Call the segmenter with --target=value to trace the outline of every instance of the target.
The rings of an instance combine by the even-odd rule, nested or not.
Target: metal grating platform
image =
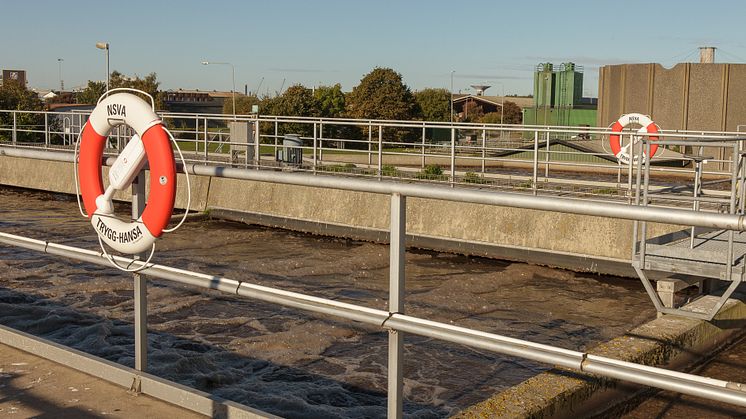
[[[689,237],[682,238],[678,236],[670,241],[656,244],[647,243],[645,248],[644,267],[640,263],[641,255],[637,253],[635,262],[643,269],[676,273],[730,281],[742,279],[744,274],[746,249],[746,232],[733,232],[733,270],[730,278],[726,278],[729,238],[731,232],[720,230],[696,235],[692,247]]]

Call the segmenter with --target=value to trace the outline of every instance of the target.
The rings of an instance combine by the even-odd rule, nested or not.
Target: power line
[[[740,57],[725,51],[723,49],[719,48],[718,49],[718,53],[726,55],[727,57],[731,57],[735,59],[736,61],[745,62],[746,62],[746,60]]]
[[[698,51],[698,47],[694,49],[690,49],[680,54],[678,54],[664,61],[667,62],[675,62],[681,58],[679,57],[684,57],[684,59],[680,61],[684,61],[690,56],[694,53]]]

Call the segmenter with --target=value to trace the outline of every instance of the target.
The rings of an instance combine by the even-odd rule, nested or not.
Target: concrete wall
[[[607,126],[619,118],[622,114],[636,112],[650,115],[661,128],[669,130],[701,130],[736,131],[738,125],[746,125],[746,64],[708,64],[680,63],[668,70],[659,64],[627,64],[603,66],[599,71],[599,105],[597,119],[597,126]]]
[[[407,214],[407,231],[411,245],[529,262],[578,270],[634,276],[630,264],[632,222],[603,218],[473,204],[409,198]],[[243,221],[318,233],[385,241],[389,223],[389,197],[383,195],[229,179],[192,176],[192,210],[223,212]],[[0,161],[0,184],[71,194],[75,192],[72,164],[1,156]],[[678,230],[678,227],[651,224],[648,228],[652,236]],[[186,206],[185,181],[180,175],[176,207]],[[128,199],[125,193],[119,198]]]

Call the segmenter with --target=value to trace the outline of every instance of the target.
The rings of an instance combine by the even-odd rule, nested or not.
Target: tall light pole
[[[232,97],[233,115],[235,121],[236,119],[236,114],[235,91],[235,69],[234,65],[228,62],[216,62],[202,61],[201,64],[204,65],[229,65],[232,70],[232,87],[233,85],[232,93]]]
[[[95,44],[98,49],[105,50],[106,64],[106,90],[108,91],[110,87],[110,81],[109,60],[109,56],[110,44],[107,42],[99,42]]]
[[[64,89],[64,85],[62,77],[62,63],[64,60],[63,58],[59,58],[57,59],[58,63],[58,72],[60,84],[60,91],[61,93]]]
[[[455,71],[456,70],[452,70],[450,74],[450,79],[451,83],[450,88],[450,122],[453,123],[454,116],[453,105],[453,79]]]

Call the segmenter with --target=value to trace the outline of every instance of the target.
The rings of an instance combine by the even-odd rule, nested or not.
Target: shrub
[[[483,176],[479,175],[474,172],[467,172],[462,180],[466,183],[481,184],[483,184],[488,183],[487,182]]]

